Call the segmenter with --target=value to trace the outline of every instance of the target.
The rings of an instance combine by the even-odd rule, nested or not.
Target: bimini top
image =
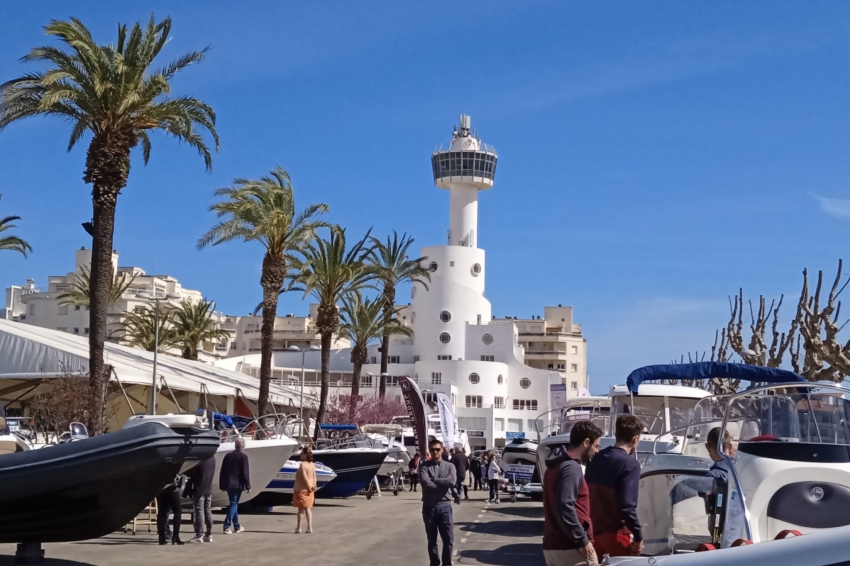
[[[777,384],[807,382],[805,378],[791,371],[775,368],[771,368],[734,363],[720,362],[697,362],[699,363],[659,365],[646,366],[632,371],[627,378],[626,383],[628,390],[633,393],[637,393],[639,385],[644,382],[664,379],[687,380],[700,380],[716,378],[736,379],[759,383]]]
[[[323,430],[341,431],[342,430],[357,430],[358,426],[355,424],[321,424],[320,427]]]

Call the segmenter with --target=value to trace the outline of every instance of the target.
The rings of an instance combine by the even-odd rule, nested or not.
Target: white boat
[[[241,436],[245,442],[244,452],[248,456],[250,480],[252,492],[243,492],[239,503],[246,503],[261,493],[262,489],[272,481],[298,445],[296,441],[265,426],[266,417],[250,421],[244,426],[238,429],[230,425],[218,426],[221,438],[221,444],[215,454],[216,469],[213,484],[212,507],[225,507],[230,505],[226,491],[218,489],[220,472],[225,455],[235,450],[234,438]],[[127,420],[125,428],[134,426],[147,422],[159,422],[173,429],[192,427],[211,427],[207,415],[183,414],[169,414],[167,415],[136,415]],[[217,413],[214,417],[226,417]],[[267,419],[274,421],[273,416]],[[258,431],[264,432],[259,436]]]
[[[397,424],[367,424],[360,427],[361,432],[376,442],[379,442],[389,451],[377,474],[378,476],[387,477],[398,471],[406,473],[412,458],[404,444],[404,427]]]
[[[20,419],[13,417],[5,417],[3,411],[2,404],[0,404],[0,418],[4,418],[4,425],[0,430],[0,455],[9,454],[29,450],[33,447],[30,444],[22,435]]]
[[[619,415],[634,414],[642,420],[644,429],[637,451],[646,454],[656,450],[673,453],[680,452],[683,441],[684,429],[691,420],[695,408],[700,399],[710,396],[710,392],[692,387],[651,383],[641,383],[635,392],[631,392],[626,385],[611,387],[608,398],[610,406],[609,414],[588,412],[576,412],[563,420],[562,428],[565,432],[552,435],[541,440],[537,453],[538,473],[542,476],[545,471],[545,460],[549,455],[552,446],[569,444],[569,432],[577,421],[589,418],[606,424],[600,444],[603,449],[614,444],[614,426]],[[591,404],[586,407],[596,407],[600,409],[604,406],[591,397],[585,397],[575,401],[576,405],[566,408],[582,408],[585,398]],[[668,432],[678,430],[678,434]]]
[[[768,547],[771,551],[751,552],[748,556],[776,556],[779,564],[816,564],[810,558],[793,561],[772,550],[785,547],[771,541],[790,535],[807,535],[850,525],[850,411],[849,390],[834,384],[810,383],[792,372],[734,364],[685,364],[696,367],[655,366],[651,372],[644,372],[643,379],[667,377],[666,371],[678,373],[691,371],[702,378],[730,377],[766,384],[732,395],[707,397],[699,401],[688,426],[657,435],[655,450],[640,455],[641,477],[638,513],[643,528],[645,555],[657,555],[693,552],[700,545],[722,549],[719,555],[726,563],[752,564],[756,562],[738,562],[731,548],[742,544]],[[712,460],[707,457],[706,440],[709,431],[718,427],[730,436],[734,454],[724,454],[720,465],[728,469],[725,482],[706,476]],[[672,447],[665,439],[670,436],[683,439],[681,443]],[[691,564],[677,557],[662,564]],[[632,391],[640,386],[640,380],[628,378]],[[850,559],[844,539],[842,560]],[[693,562],[709,565],[720,562]],[[717,450],[724,453],[721,441]]]
[[[723,550],[670,555],[647,558],[647,556],[600,559],[603,566],[762,566],[845,566],[850,564],[850,552],[846,543],[850,537],[850,526],[825,530],[803,536],[793,536],[783,539],[751,545],[743,545]]]

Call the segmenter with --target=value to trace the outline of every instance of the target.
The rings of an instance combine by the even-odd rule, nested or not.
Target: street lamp
[[[167,301],[180,299],[179,295],[168,293],[163,296],[148,294],[150,293],[139,293],[136,297],[144,300],[153,301],[155,304],[155,337],[152,380],[151,402],[150,403],[149,412],[152,416],[156,414],[156,397],[157,375],[159,322],[159,305],[160,301]]]
[[[300,351],[302,354],[301,377],[300,390],[300,407],[299,411],[301,424],[300,436],[304,437],[304,428],[303,409],[305,374],[305,356],[308,351],[315,351],[320,350],[320,347],[311,344],[308,348],[302,349],[294,345],[290,345],[287,349],[291,351]]]

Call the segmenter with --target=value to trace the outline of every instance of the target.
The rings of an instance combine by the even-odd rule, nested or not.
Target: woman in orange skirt
[[[312,508],[314,504],[317,481],[313,454],[310,445],[303,449],[300,457],[301,463],[296,472],[295,480],[293,490],[293,506],[298,509],[297,522],[295,533],[300,535],[301,531],[301,526],[302,514],[306,514],[306,522],[307,524],[306,533],[312,533]]]

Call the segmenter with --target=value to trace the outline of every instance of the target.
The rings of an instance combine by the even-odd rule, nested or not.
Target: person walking
[[[316,472],[312,450],[310,446],[306,446],[302,451],[300,457],[301,462],[296,472],[293,490],[293,500],[292,505],[298,509],[297,522],[295,533],[300,535],[301,527],[302,515],[306,515],[306,533],[312,533],[312,509],[315,499],[315,493],[317,490],[317,483]]]
[[[469,466],[469,460],[465,453],[465,449],[462,447],[456,449],[451,463],[456,467],[457,481],[456,489],[459,497],[462,495],[465,500],[469,500],[468,493],[468,487],[466,484],[466,477]]]
[[[598,452],[602,431],[590,421],[580,421],[571,429],[569,446],[556,446],[545,461],[546,469],[544,473],[543,485],[544,532],[542,545],[546,566],[596,566],[598,562],[594,547],[594,542],[589,491],[582,472],[582,464],[587,464]]]
[[[419,479],[420,456],[417,452],[409,463],[409,473],[411,488],[410,486],[410,491],[416,492]]]
[[[240,436],[235,439],[235,449],[224,457],[221,468],[219,480],[219,488],[227,492],[229,503],[224,522],[224,534],[228,535],[242,532],[246,530],[240,525],[238,517],[238,504],[243,491],[250,493],[251,489],[249,471],[249,462],[247,456],[244,452],[244,439]]]
[[[166,545],[170,537],[172,545],[183,545],[184,543],[180,538],[179,533],[182,521],[181,488],[185,477],[181,475],[177,475],[172,483],[165,488],[156,496],[157,508],[157,528],[160,545]],[[169,512],[173,513],[172,527],[173,527],[169,535],[168,522],[168,518]]]
[[[478,491],[481,487],[482,463],[480,458],[474,455],[470,462],[470,482],[472,485],[474,491]]]
[[[441,441],[434,439],[429,442],[429,451],[430,459],[420,464],[420,481],[422,488],[422,513],[426,531],[430,566],[451,566],[453,549],[453,526],[452,497],[451,492],[457,483],[456,471],[455,466],[443,459],[443,445]],[[442,556],[439,552],[437,539],[438,533],[443,543]]]
[[[491,451],[489,454],[489,463],[487,467],[487,476],[489,488],[489,498],[486,502],[498,504],[500,503],[499,494],[499,481],[501,470],[496,460],[495,454]]]
[[[601,451],[587,464],[585,476],[590,495],[592,524],[594,535],[594,546],[599,556],[639,556],[643,548],[641,526],[637,513],[640,473],[640,466],[635,454],[643,427],[642,421],[634,415],[623,415],[618,417],[615,426],[615,444]]]
[[[187,489],[192,495],[194,514],[194,525],[195,535],[187,542],[191,543],[198,542],[211,543],[213,522],[211,507],[212,488],[215,472],[215,457],[210,457],[199,464],[187,473],[189,483]]]

